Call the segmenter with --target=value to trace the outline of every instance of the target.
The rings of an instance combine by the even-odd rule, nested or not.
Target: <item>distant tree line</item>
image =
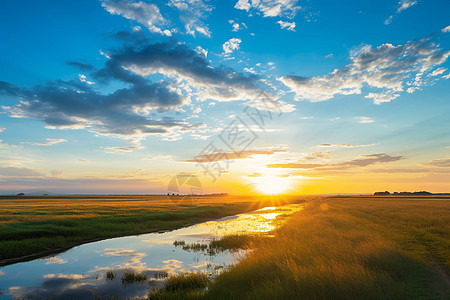
[[[374,195],[379,196],[392,195],[396,196],[397,195],[432,195],[432,193],[427,191],[405,192],[396,192],[390,193],[389,191],[386,191],[382,192],[375,192]]]

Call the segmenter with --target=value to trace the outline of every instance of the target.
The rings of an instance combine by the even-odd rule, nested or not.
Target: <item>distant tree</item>
[[[18,193],[17,196],[24,196],[26,194],[22,193]]]
[[[382,192],[375,192],[374,195],[390,195],[390,192],[389,191],[386,191]]]

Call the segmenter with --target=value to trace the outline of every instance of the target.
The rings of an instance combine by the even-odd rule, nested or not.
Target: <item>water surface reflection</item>
[[[20,298],[29,299],[53,298],[58,299],[91,299],[96,296],[128,298],[145,297],[153,288],[161,287],[166,277],[170,274],[184,272],[206,272],[211,276],[216,276],[227,266],[234,263],[246,253],[242,250],[231,252],[227,250],[220,252],[210,253],[202,251],[186,251],[174,245],[175,241],[182,240],[188,243],[206,243],[211,240],[229,234],[242,234],[271,231],[275,227],[281,215],[288,215],[303,208],[299,203],[278,207],[269,207],[256,211],[202,223],[172,231],[161,233],[154,233],[110,239],[91,243],[72,248],[64,253],[0,268],[0,299]]]

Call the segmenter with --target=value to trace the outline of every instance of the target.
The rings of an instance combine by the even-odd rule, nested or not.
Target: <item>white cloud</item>
[[[246,24],[244,23],[242,23],[240,24],[233,20],[229,20],[228,22],[232,25],[232,31],[235,32],[236,32],[245,28],[247,28]]]
[[[235,8],[241,10],[250,11],[250,9],[254,9],[263,14],[263,17],[277,17],[284,16],[289,18],[293,18],[301,8],[301,7],[297,5],[298,0],[240,0],[236,3]]]
[[[443,34],[444,33],[446,33],[450,32],[450,25],[442,29]]]
[[[399,96],[404,91],[412,92],[423,86],[429,85],[431,81],[427,79],[425,75],[432,73],[449,57],[450,51],[444,51],[428,38],[417,41],[410,41],[403,45],[394,46],[387,43],[375,48],[369,45],[363,45],[352,51],[350,57],[352,63],[340,69],[336,69],[328,75],[315,77],[285,76],[278,79],[296,93],[296,100],[308,100],[314,102],[330,99],[339,94],[343,95],[362,94],[363,86],[371,89],[365,97],[371,99],[377,104],[391,101]]]
[[[53,145],[67,141],[68,140],[62,139],[54,139],[46,138],[46,141],[48,142],[21,142],[22,144],[26,144],[38,146],[49,146]]]
[[[127,152],[132,152],[136,150],[140,150],[145,148],[141,145],[141,144],[140,140],[130,140],[128,145],[127,146],[115,147],[104,147],[104,151],[107,153]]]
[[[399,7],[397,8],[396,13],[397,14],[417,4],[419,2],[416,0],[400,0],[398,3]],[[395,15],[390,15],[384,22],[385,25],[389,25],[391,23],[394,16]]]
[[[370,93],[364,97],[373,100],[375,104],[380,104],[384,102],[389,102],[395,99],[401,95],[397,93],[391,93],[387,92],[389,93]],[[410,87],[407,90],[408,93],[411,93],[415,91],[415,89]]]
[[[195,36],[196,32],[209,37],[212,35],[208,27],[203,21],[209,15],[213,8],[213,7],[204,3],[203,0],[171,0],[169,3],[170,6],[175,7],[179,10],[180,14],[180,19],[184,22],[186,31],[189,35]]]
[[[200,46],[197,46],[195,50],[196,50],[196,52],[203,56],[205,58],[207,58],[208,51],[204,49]]]
[[[435,70],[431,73],[428,75],[432,77],[440,75],[444,73],[447,69],[448,68],[444,68],[443,67],[439,68]]]
[[[283,29],[287,28],[286,29],[291,31],[295,31],[296,23],[294,22],[284,22],[280,20],[280,21],[276,22],[280,25],[280,27]]]
[[[400,5],[397,10],[397,13],[401,13],[400,12],[405,10],[417,4],[419,2],[415,0],[401,0],[398,4]]]
[[[393,17],[393,15],[392,15],[388,17],[384,22],[385,25],[389,25],[392,21]]]
[[[236,50],[239,50],[240,47],[241,39],[237,38],[232,38],[223,44],[223,47],[224,53],[229,54]]]
[[[81,74],[79,74],[79,78],[81,82],[84,82],[90,85],[95,84],[95,82],[91,81],[89,81],[85,78],[87,78],[85,75]]]
[[[358,123],[362,123],[364,124],[368,123],[372,123],[376,122],[371,118],[362,116],[360,117],[354,117],[355,121],[356,119]]]
[[[110,59],[111,58],[109,54],[100,49],[99,51],[100,55],[104,56],[105,58]]]
[[[128,19],[133,20],[143,25],[148,28],[151,32],[169,36],[171,36],[171,32],[168,30],[164,30],[160,27],[167,25],[167,22],[161,14],[158,7],[154,4],[148,3],[142,1],[136,2],[131,2],[124,0],[102,0],[102,6],[111,14],[116,15],[120,15]]]

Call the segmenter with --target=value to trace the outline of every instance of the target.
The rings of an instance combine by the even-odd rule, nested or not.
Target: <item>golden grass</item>
[[[262,199],[255,197],[224,197],[200,196],[193,202],[190,198],[175,204],[172,200],[165,196],[24,196],[20,197],[4,196],[0,198],[0,210],[2,214],[0,218],[0,265],[14,262],[13,259],[28,255],[49,253],[55,250],[59,251],[88,241],[134,234],[138,234],[177,228],[190,224],[253,210],[266,206],[296,202],[300,200],[293,198],[279,198]]]
[[[37,221],[57,219],[80,218],[92,218],[113,215],[129,216],[145,212],[168,211],[174,211],[190,207],[212,205],[218,205],[226,203],[246,202],[249,203],[249,209],[257,209],[264,206],[280,203],[289,203],[294,197],[270,198],[264,199],[254,196],[229,196],[225,197],[205,196],[197,197],[194,202],[189,199],[181,201],[176,205],[166,196],[20,196],[0,196],[0,210],[2,213],[0,217],[0,224],[15,223],[19,223],[29,221]]]
[[[434,257],[442,264],[448,267],[448,262],[450,227],[450,203],[449,199],[363,198],[345,197],[341,198],[327,198],[311,202],[280,228],[274,231],[274,238],[257,239],[252,242],[252,251],[238,264],[218,277],[209,287],[206,293],[189,295],[173,294],[167,293],[167,297],[161,296],[160,299],[176,299],[179,295],[184,299],[448,299],[450,288],[434,268],[430,257]]]

